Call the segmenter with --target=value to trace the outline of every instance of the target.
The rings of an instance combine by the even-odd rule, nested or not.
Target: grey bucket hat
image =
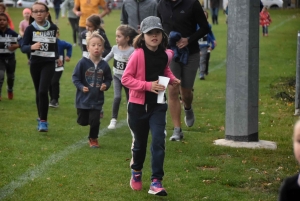
[[[163,31],[164,31],[162,26],[160,18],[154,16],[150,16],[146,18],[141,22],[141,24],[140,29],[142,33],[146,33],[154,29],[159,29]]]

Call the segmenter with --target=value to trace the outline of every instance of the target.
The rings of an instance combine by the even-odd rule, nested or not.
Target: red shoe
[[[8,99],[12,100],[13,98],[13,92],[8,91]]]
[[[131,171],[132,175],[130,181],[130,185],[133,190],[138,191],[142,190],[142,172],[140,171],[135,171],[133,170]]]
[[[99,146],[97,138],[89,138],[89,144],[91,148],[99,148]]]

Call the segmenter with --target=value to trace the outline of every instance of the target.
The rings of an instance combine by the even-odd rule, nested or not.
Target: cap
[[[26,13],[30,13],[31,15],[31,10],[29,8],[25,8],[23,11],[23,15]]]
[[[154,16],[150,16],[146,18],[145,18],[141,23],[140,29],[142,33],[146,33],[154,29],[159,29],[163,31],[163,29],[160,18]]]

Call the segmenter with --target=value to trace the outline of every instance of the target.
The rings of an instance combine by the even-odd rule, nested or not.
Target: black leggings
[[[75,45],[77,41],[78,28],[79,26],[78,27],[79,22],[79,18],[68,18],[69,21],[72,28],[72,34],[73,32],[72,36],[73,34],[73,41]]]
[[[55,72],[55,61],[51,61],[49,62],[38,63],[34,63],[30,65],[30,71],[33,82],[35,88],[36,96],[36,104],[38,112],[38,117],[39,115],[40,120],[44,120],[47,121],[48,110],[49,102],[48,96],[48,92],[54,72]]]
[[[63,71],[57,71],[59,72],[54,72],[54,74],[52,78],[51,84],[49,88],[49,90],[50,100],[56,99],[54,100],[58,101],[60,92],[60,85],[59,81],[62,75]]]

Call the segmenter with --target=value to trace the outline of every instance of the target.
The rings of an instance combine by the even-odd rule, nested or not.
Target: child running
[[[200,51],[200,55],[199,72],[199,79],[201,80],[205,80],[205,75],[208,75],[208,71],[210,55],[210,51],[214,49],[216,45],[216,41],[214,35],[212,31],[212,27],[208,22],[209,27],[209,31],[207,35],[206,35],[202,38],[198,40],[199,47]],[[206,11],[204,11],[204,15],[205,13],[207,20],[208,18],[208,12]]]
[[[286,178],[283,182],[280,188],[279,194],[278,201],[299,201],[300,199],[300,176],[299,172],[293,176]],[[300,165],[300,120],[298,120],[295,125],[294,127],[293,140],[293,146],[294,154],[295,158],[299,165]]]
[[[104,102],[104,91],[108,90],[111,84],[112,78],[111,71],[109,66],[107,62],[102,59],[102,54],[104,50],[104,39],[96,32],[88,32],[86,37],[87,41],[87,49],[89,53],[89,58],[84,57],[79,61],[75,68],[72,76],[72,80],[77,89],[76,94],[76,105],[78,118],[77,119],[77,124],[84,126],[90,125],[90,129],[88,138],[89,140],[89,144],[91,148],[99,148],[98,137],[99,130],[100,124],[100,112],[102,109]]]
[[[12,100],[13,98],[13,89],[15,76],[16,62],[15,55],[14,51],[18,48],[19,48],[19,44],[17,43],[18,39],[18,34],[14,31],[9,28],[8,27],[8,18],[6,14],[4,13],[0,13],[0,100],[1,102],[2,98],[1,94],[3,82],[4,82],[5,72],[6,70],[7,80],[7,89],[8,99]]]
[[[133,41],[134,37],[138,34],[133,28],[127,25],[120,25],[116,30],[116,43],[118,44],[113,46],[111,52],[103,59],[108,62],[111,58],[114,58],[113,70],[114,74],[113,78],[114,94],[114,99],[112,109],[112,118],[108,127],[108,129],[115,129],[117,121],[120,104],[122,95],[121,92],[123,87],[126,94],[127,102],[129,98],[129,92],[128,88],[124,87],[121,82],[121,78],[127,64],[129,56],[131,55],[134,50],[132,46]]]
[[[128,124],[133,136],[131,174],[130,185],[133,190],[142,190],[142,170],[146,154],[149,129],[152,135],[151,151],[152,155],[151,168],[152,166],[151,184],[148,193],[155,195],[166,196],[167,192],[163,187],[161,181],[163,180],[164,172],[163,167],[165,155],[166,118],[167,105],[165,101],[163,104],[157,103],[158,92],[166,90],[164,85],[158,84],[158,76],[165,76],[170,78],[170,83],[174,85],[180,84],[180,80],[175,77],[170,70],[169,65],[173,56],[173,51],[166,49],[168,38],[164,32],[159,17],[150,16],[143,20],[140,27],[141,33],[134,40],[133,45],[136,49],[132,54],[122,77],[122,84],[129,89],[128,118]]]
[[[86,36],[87,32],[92,32],[96,31],[102,36],[105,41],[104,46],[104,50],[102,54],[103,59],[111,50],[111,46],[103,28],[101,26],[101,18],[98,16],[100,15],[92,14],[94,15],[89,16],[86,21],[86,30],[81,33],[82,43],[83,57],[88,57],[87,45],[86,40]]]
[[[51,82],[53,76],[55,71],[56,59],[59,66],[63,63],[59,60],[57,40],[56,39],[57,26],[52,23],[50,14],[48,6],[43,3],[39,2],[35,2],[31,8],[32,14],[29,21],[30,25],[26,29],[24,34],[23,41],[21,48],[23,53],[31,53],[30,64],[30,71],[33,82],[35,88],[36,96],[36,102],[38,113],[38,119],[37,117],[38,124],[37,128],[39,132],[48,132],[48,124],[47,120],[49,103],[48,92]]]
[[[63,40],[60,40],[59,37],[59,30],[58,28],[56,34],[58,47],[59,59],[62,63],[62,66],[60,66],[56,65],[55,71],[53,76],[49,90],[50,100],[49,106],[55,108],[59,107],[59,100],[58,102],[60,91],[60,85],[59,81],[61,77],[64,70],[64,61],[65,61],[69,62],[72,55],[72,45],[69,43]],[[65,54],[65,50],[67,50],[67,53],[65,57]]]
[[[19,25],[19,33],[22,38],[24,35],[24,33],[26,29],[29,25],[29,21],[31,14],[31,10],[29,8],[25,8],[22,13],[24,18],[25,19],[21,21]],[[28,64],[30,64],[30,53],[27,53]]]
[[[6,7],[4,3],[0,3],[0,13],[5,13],[8,19],[8,25],[11,30],[14,30],[14,26],[13,22],[8,13],[7,11],[6,13]]]

